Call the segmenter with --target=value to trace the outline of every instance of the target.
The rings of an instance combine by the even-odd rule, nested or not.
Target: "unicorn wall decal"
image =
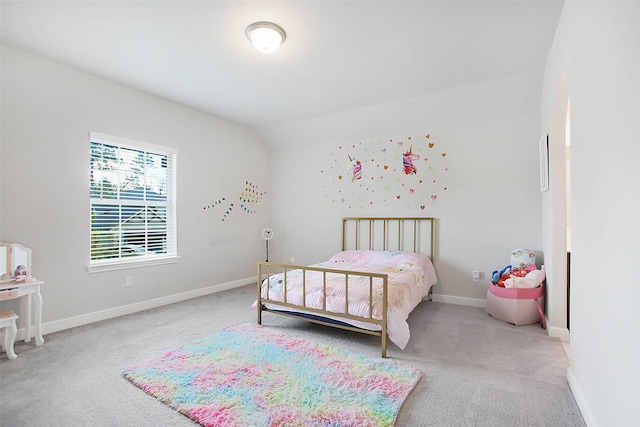
[[[362,178],[362,166],[360,161],[358,160],[352,159],[350,155],[349,156],[350,164],[349,169],[353,170],[352,171],[352,182],[356,182],[354,181],[359,180]]]
[[[418,160],[420,156],[412,153],[412,145],[409,150],[403,154],[403,170],[406,175],[413,175],[417,173],[417,169],[413,162],[413,161]]]

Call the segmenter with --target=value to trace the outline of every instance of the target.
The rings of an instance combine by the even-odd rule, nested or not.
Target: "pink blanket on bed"
[[[430,287],[436,283],[436,275],[430,259],[425,255],[408,252],[374,251],[346,251],[338,253],[328,261],[314,265],[318,267],[373,273],[383,273],[388,275],[388,309],[387,326],[389,339],[401,348],[405,347],[409,338],[408,316],[418,303],[428,294]],[[369,299],[370,282],[369,277],[350,275],[348,283],[348,313],[355,316],[368,317],[370,308]],[[345,292],[344,275],[327,273],[326,310],[335,313],[345,313]],[[322,309],[323,292],[323,276],[321,272],[305,271],[306,307]],[[289,270],[287,274],[287,302],[302,306],[302,270]],[[283,274],[277,274],[264,281],[262,287],[262,297],[280,301],[284,300]],[[382,319],[382,279],[373,279],[373,319]],[[347,321],[355,326],[372,329],[376,325]]]

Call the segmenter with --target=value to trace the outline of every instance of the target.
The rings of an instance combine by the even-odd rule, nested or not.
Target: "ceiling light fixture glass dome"
[[[271,53],[278,49],[278,47],[286,40],[286,33],[279,25],[270,22],[262,21],[260,22],[256,22],[248,26],[246,30],[246,34],[249,39],[257,50],[264,53]]]

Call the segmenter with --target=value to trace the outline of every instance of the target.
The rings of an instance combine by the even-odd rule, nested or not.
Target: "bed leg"
[[[381,338],[381,356],[382,358],[386,358],[387,344],[387,332],[386,327],[383,326],[383,328]]]
[[[258,264],[257,271],[257,324],[261,325],[262,323],[262,315],[261,317],[262,312],[261,291],[261,269],[262,271],[260,264]]]

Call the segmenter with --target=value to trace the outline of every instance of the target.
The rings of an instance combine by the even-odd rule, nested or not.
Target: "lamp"
[[[262,232],[262,236],[265,241],[266,249],[266,262],[269,262],[269,240],[273,238],[273,231],[269,228],[265,228]]]
[[[246,34],[249,39],[257,50],[266,53],[272,53],[286,40],[286,32],[279,26],[273,23],[264,21],[259,22],[256,22],[248,26],[246,30]]]

